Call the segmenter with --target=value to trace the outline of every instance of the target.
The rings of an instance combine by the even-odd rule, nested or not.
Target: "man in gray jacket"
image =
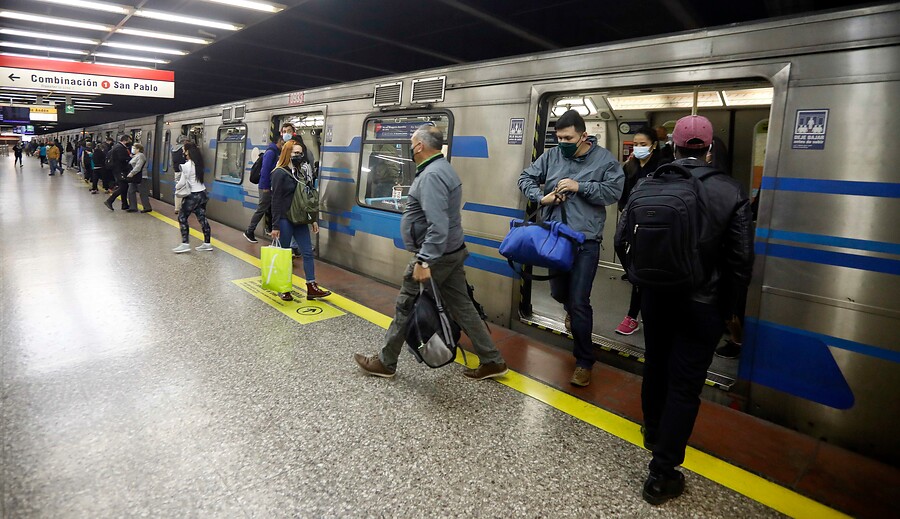
[[[530,202],[544,206],[544,220],[562,221],[575,230],[585,234],[586,240],[577,252],[572,269],[550,280],[551,296],[565,307],[566,323],[573,336],[576,365],[571,381],[576,386],[587,386],[591,380],[591,371],[595,361],[592,342],[593,312],[590,302],[593,281],[598,267],[600,245],[606,216],[606,206],[617,202],[622,192],[624,181],[624,171],[611,153],[597,144],[595,138],[587,135],[585,122],[578,112],[570,109],[557,120],[555,129],[559,145],[543,154],[519,176],[518,186]]]
[[[400,293],[397,299],[395,317],[387,332],[385,345],[379,354],[367,357],[356,353],[353,358],[368,375],[391,378],[395,375],[397,360],[405,340],[405,327],[419,291],[419,284],[434,279],[446,306],[461,328],[471,340],[476,353],[481,360],[478,369],[468,369],[463,373],[466,377],[477,380],[502,376],[508,372],[505,362],[493,343],[485,324],[481,319],[468,294],[464,266],[468,253],[465,246],[461,218],[462,189],[460,178],[442,154],[443,133],[431,124],[419,128],[411,137],[410,156],[417,166],[416,176],[411,186],[401,224],[401,230],[406,249],[415,254],[406,269]]]

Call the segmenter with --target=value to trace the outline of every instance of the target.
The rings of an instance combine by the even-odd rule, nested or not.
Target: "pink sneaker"
[[[639,324],[637,320],[630,317],[626,316],[620,324],[616,327],[615,332],[619,334],[628,336],[636,332],[639,328]]]

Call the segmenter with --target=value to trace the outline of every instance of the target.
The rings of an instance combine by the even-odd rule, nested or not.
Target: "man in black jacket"
[[[105,202],[105,204],[110,211],[114,210],[112,204],[117,197],[121,197],[122,207],[123,210],[128,210],[127,195],[129,184],[126,176],[130,169],[129,161],[130,157],[131,138],[128,134],[123,134],[109,152],[109,156],[110,172],[116,184],[116,188]]]
[[[642,395],[644,445],[653,452],[649,476],[643,486],[643,498],[656,506],[680,495],[684,489],[684,475],[675,469],[684,461],[686,447],[700,406],[699,398],[714,351],[722,335],[726,319],[732,316],[736,307],[736,288],[749,285],[753,260],[750,202],[744,189],[726,174],[714,174],[701,179],[706,202],[705,235],[713,238],[714,246],[705,249],[703,263],[711,267],[704,284],[693,290],[673,291],[650,287],[643,288],[642,308],[646,348]],[[690,170],[707,165],[704,159],[713,139],[713,129],[709,120],[701,116],[689,116],[678,120],[673,135],[676,164]]]

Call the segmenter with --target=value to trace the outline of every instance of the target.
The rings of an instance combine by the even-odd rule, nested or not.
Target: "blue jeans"
[[[315,276],[314,257],[309,226],[306,224],[294,224],[285,218],[281,218],[278,224],[278,228],[281,234],[279,240],[282,248],[291,248],[292,239],[295,239],[300,248],[303,261],[304,274],[307,282],[310,283],[315,282]]]
[[[576,361],[576,366],[587,369],[591,369],[595,361],[594,349],[592,341],[593,315],[590,299],[594,279],[598,267],[600,243],[594,240],[584,242],[578,250],[571,270],[550,280],[551,295],[553,299],[562,304],[571,319],[571,332],[574,338],[574,346],[573,351]]]

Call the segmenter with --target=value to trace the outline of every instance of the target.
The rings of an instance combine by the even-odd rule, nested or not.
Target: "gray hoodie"
[[[578,182],[580,191],[574,196],[570,196],[565,205],[568,226],[575,230],[584,233],[587,240],[601,240],[606,216],[605,206],[617,203],[623,190],[624,174],[621,166],[609,151],[597,144],[595,137],[588,137],[591,147],[586,155],[566,160],[559,148],[551,149],[542,155],[519,176],[518,187],[531,202],[537,203],[556,186],[560,180],[569,178]],[[562,221],[562,212],[557,206],[547,206],[542,209],[545,219],[552,221]]]
[[[459,250],[464,245],[464,235],[461,223],[461,202],[462,198],[461,181],[455,171],[441,154],[419,166],[420,170],[411,186],[406,207],[401,220],[401,233],[407,250],[416,253],[418,258],[431,263],[445,254]]]

